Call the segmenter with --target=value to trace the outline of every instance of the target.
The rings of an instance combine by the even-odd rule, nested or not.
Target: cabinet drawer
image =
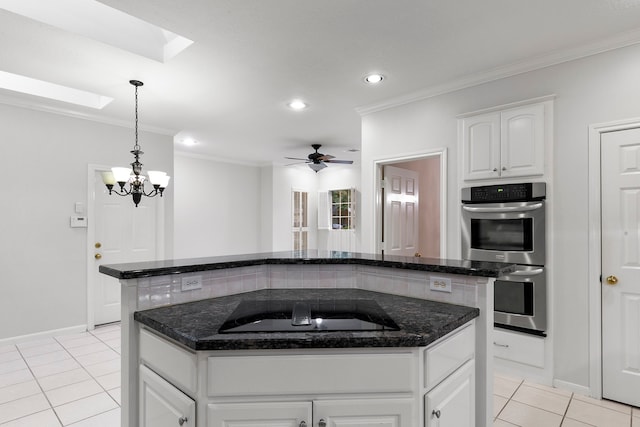
[[[197,384],[197,360],[196,355],[180,348],[146,330],[141,329],[140,334],[140,360],[146,365],[150,367],[172,383],[186,391],[195,393]]]
[[[493,349],[495,357],[536,367],[544,368],[545,338],[514,332],[495,329],[494,332]]]
[[[425,385],[427,389],[430,389],[466,362],[474,357],[475,353],[475,325],[471,324],[443,341],[425,350],[425,355],[424,359],[425,367]]]
[[[222,396],[275,395],[288,394],[322,394],[392,392],[411,392],[416,383],[417,357],[413,352],[386,354],[317,354],[313,355],[293,354],[255,356],[213,356],[208,358],[208,394],[213,397]]]

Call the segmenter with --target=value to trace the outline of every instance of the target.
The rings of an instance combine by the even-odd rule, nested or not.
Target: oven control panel
[[[543,182],[538,182],[534,183],[525,183],[496,185],[471,187],[463,188],[461,193],[463,203],[492,203],[509,202],[526,201],[543,200],[546,196],[546,184]]]

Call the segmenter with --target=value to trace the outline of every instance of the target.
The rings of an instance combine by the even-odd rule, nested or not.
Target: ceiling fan
[[[312,148],[316,151],[313,153],[309,154],[307,159],[299,158],[285,157],[286,159],[297,160],[303,161],[309,165],[309,167],[317,173],[319,171],[327,167],[326,163],[352,164],[354,162],[350,160],[338,160],[333,156],[320,153],[318,151],[322,144],[311,144]]]

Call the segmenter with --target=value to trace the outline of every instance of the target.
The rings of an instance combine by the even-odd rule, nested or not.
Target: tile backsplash
[[[169,275],[138,279],[137,285],[138,299],[138,310],[265,289],[300,288],[354,288],[470,306],[475,306],[478,298],[478,286],[490,280],[480,277],[455,275],[389,268],[339,264],[335,265],[264,265],[205,271],[180,275]],[[430,276],[451,279],[452,293],[430,290]],[[202,276],[202,288],[183,292],[181,285],[183,276]]]

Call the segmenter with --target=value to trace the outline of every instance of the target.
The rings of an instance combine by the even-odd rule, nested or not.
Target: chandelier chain
[[[140,150],[140,147],[138,143],[138,87],[136,84],[135,89],[135,141],[134,150]]]

